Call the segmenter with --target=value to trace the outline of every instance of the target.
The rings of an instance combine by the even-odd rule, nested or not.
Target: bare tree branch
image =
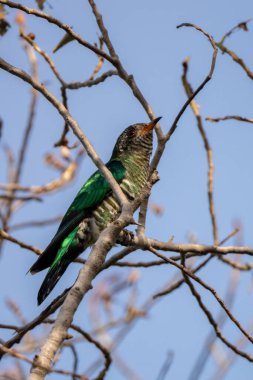
[[[185,282],[186,280],[185,276],[193,279],[212,294],[225,312],[230,319],[237,327],[250,342],[253,343],[253,337],[248,334],[247,332],[241,325],[238,321],[232,314],[229,309],[225,304],[223,300],[219,297],[216,291],[204,282],[204,281],[194,274],[183,265],[178,263],[176,263],[172,260],[167,258],[152,248],[150,248],[150,251],[154,253],[157,256],[163,259],[174,266],[181,270],[184,274]],[[249,355],[245,354],[245,357],[243,354],[242,356],[253,362],[253,358]]]
[[[215,213],[215,209],[213,195],[213,182],[214,172],[213,153],[209,142],[203,125],[202,118],[199,111],[199,107],[195,100],[193,99],[190,104],[193,112],[196,118],[198,129],[202,138],[206,152],[208,165],[208,194],[209,210],[211,219],[213,234],[213,240],[215,245],[218,244],[219,239],[218,236],[218,229],[216,217]],[[188,99],[193,95],[193,90],[189,82],[187,77],[188,67],[188,60],[186,59],[183,63],[183,71],[182,80]]]
[[[221,332],[218,325],[212,316],[212,314],[207,308],[204,304],[199,293],[197,291],[188,277],[186,271],[182,270],[183,276],[184,274],[185,281],[189,287],[193,296],[195,297],[200,307],[203,311],[214,330],[218,338],[233,351],[237,354],[246,359],[250,362],[253,362],[253,357],[246,353],[240,350],[226,339]]]
[[[207,121],[218,123],[217,122],[228,120],[235,120],[244,122],[253,123],[253,119],[249,118],[247,118],[235,115],[231,115],[233,116],[226,116],[218,118],[205,117]]]
[[[7,0],[0,0],[0,3],[3,4],[7,5],[8,7],[18,9],[30,15],[33,15],[39,18],[41,18],[57,26],[61,29],[65,31],[67,33],[72,36],[72,38],[82,45],[96,54],[101,56],[103,57],[114,65],[114,62],[112,58],[107,54],[93,45],[83,39],[83,38],[73,31],[71,27],[63,23],[57,19],[41,11],[31,8],[25,6],[19,3],[17,3]]]
[[[115,179],[113,177],[111,173],[105,166],[101,160],[76,121],[72,117],[63,105],[58,100],[44,85],[39,82],[35,80],[23,71],[11,65],[2,59],[0,57],[0,68],[20,78],[31,85],[34,88],[40,92],[54,107],[61,115],[66,121],[73,131],[73,132],[81,142],[86,149],[87,153],[98,168],[105,177],[112,189],[115,194],[121,205],[126,204],[126,198]]]
[[[20,359],[32,365],[33,365],[33,361],[28,358],[24,355],[20,353],[13,349],[8,348],[0,344],[0,352],[7,353],[11,356],[16,357],[14,358]],[[73,375],[77,378],[83,380],[89,380],[84,375],[80,375],[76,373],[73,373],[69,371],[63,370],[52,369],[48,372],[53,373],[55,373],[68,376],[73,376]],[[101,378],[99,379],[95,379],[98,380],[103,379]],[[42,369],[44,369],[43,366]]]
[[[89,79],[85,81],[76,82],[66,83],[65,86],[66,88],[74,90],[81,88],[87,87],[91,87],[95,85],[99,84],[103,82],[108,78],[112,76],[118,75],[117,71],[115,70],[108,70],[108,71],[102,74],[98,77],[94,79]]]

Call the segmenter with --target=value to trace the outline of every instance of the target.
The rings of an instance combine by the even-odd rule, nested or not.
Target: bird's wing
[[[35,273],[44,269],[51,265],[63,240],[85,217],[89,215],[90,210],[101,202],[111,191],[111,189],[108,183],[100,171],[96,171],[87,181],[82,187],[76,196],[74,200],[68,209],[55,235],[49,245],[39,257],[30,270],[31,273]],[[111,172],[116,181],[120,183],[125,174],[125,169],[122,163],[116,160],[113,160],[106,164],[107,167]]]

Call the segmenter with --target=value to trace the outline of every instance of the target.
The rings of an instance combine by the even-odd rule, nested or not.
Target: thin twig
[[[31,220],[27,222],[23,222],[17,223],[14,224],[9,226],[9,230],[12,230],[10,231],[26,228],[33,228],[50,225],[53,224],[58,223],[62,220],[62,216],[57,216],[55,217],[43,220]]]
[[[227,346],[233,351],[237,354],[246,359],[250,362],[253,362],[253,357],[246,353],[238,349],[238,347],[229,342],[224,336],[220,330],[220,329],[218,325],[214,319],[211,312],[210,312],[204,304],[199,293],[198,293],[196,289],[193,285],[188,276],[188,273],[183,269],[184,267],[182,266],[182,273],[185,279],[185,281],[189,287],[193,296],[195,297],[200,307],[203,311],[214,330],[218,338]]]
[[[170,129],[166,135],[166,140],[169,140],[174,132],[177,126],[178,122],[185,110],[191,102],[196,96],[205,86],[212,78],[215,67],[217,54],[218,50],[214,41],[212,37],[206,32],[201,28],[196,25],[189,23],[183,23],[179,25],[178,24],[177,28],[186,27],[192,27],[204,34],[206,36],[213,48],[213,52],[210,70],[208,74],[204,80],[192,94],[185,103],[179,112],[174,121]]]
[[[128,202],[118,183],[114,178],[112,174],[107,168],[102,161],[76,121],[72,117],[67,110],[59,100],[40,82],[35,80],[24,71],[13,66],[0,58],[0,68],[20,78],[29,84],[43,95],[54,107],[61,115],[72,129],[74,133],[85,148],[87,153],[98,168],[104,176],[111,187],[114,193],[120,204],[126,206]],[[0,0],[0,2],[4,0]],[[10,2],[8,1],[8,5]]]
[[[109,268],[110,266],[115,264],[120,260],[129,254],[135,251],[137,249],[134,247],[127,247],[125,248],[119,252],[110,257],[105,263],[102,267],[101,270],[103,270]]]
[[[71,27],[63,23],[57,19],[39,10],[27,7],[19,3],[17,3],[7,0],[0,0],[0,3],[6,5],[11,8],[18,9],[30,15],[33,15],[39,18],[41,18],[57,26],[73,37],[73,39],[77,41],[77,42],[93,52],[98,55],[102,56],[107,60],[113,64],[114,64],[114,60],[107,54],[92,44],[91,44],[83,39],[83,38],[73,31]]]
[[[182,278],[182,279],[175,282],[168,287],[161,291],[155,294],[153,297],[155,299],[170,293],[181,286],[184,282],[184,278]],[[201,269],[211,260],[214,259],[215,256],[211,255],[209,255],[206,259],[197,266],[190,270],[194,273],[198,272]],[[221,246],[224,244],[232,237],[237,233],[238,233],[239,229],[237,228],[235,228],[231,233],[222,240],[220,241],[219,246]]]
[[[88,0],[94,15],[96,19],[97,24],[100,30],[103,40],[107,47],[111,57],[118,72],[118,74],[126,83],[131,89],[134,95],[143,107],[147,113],[151,120],[155,118],[155,114],[153,110],[150,105],[145,98],[137,84],[132,74],[128,74],[121,62],[118,56],[110,38],[108,31],[103,21],[102,15],[99,11],[97,6],[93,0]],[[162,132],[159,126],[159,122],[156,125],[156,131],[158,138],[163,136]]]
[[[45,60],[49,65],[52,71],[58,80],[63,86],[65,83],[58,71],[53,61],[45,51],[41,49],[37,43],[31,38],[31,35],[26,35],[22,29],[20,32],[20,36],[28,43],[32,46],[32,48],[40,54]]]
[[[93,71],[90,77],[89,76],[89,80],[93,80],[97,74],[102,68],[104,62],[104,58],[102,56],[98,55],[98,62]],[[100,47],[99,45],[100,50],[104,51],[103,47],[104,49],[104,42],[102,37],[99,38],[99,43]],[[95,42],[95,46],[97,46],[96,44]]]
[[[242,68],[250,79],[253,80],[253,71],[247,66],[242,58],[241,58],[233,51],[224,46],[224,45],[217,43],[217,45],[222,52],[228,54],[233,60],[234,61]]]
[[[31,330],[35,327],[42,323],[48,316],[54,313],[62,304],[65,298],[68,291],[68,289],[61,294],[61,295],[57,297],[51,302],[49,306],[44,309],[38,316],[24,326],[18,328],[18,333],[15,335],[9,340],[3,343],[6,348],[10,348],[15,344],[19,343],[24,336]],[[0,353],[0,360],[1,360],[4,353]]]
[[[229,309],[224,302],[219,296],[215,290],[204,282],[203,280],[194,274],[183,265],[177,263],[161,254],[157,251],[150,247],[150,251],[154,253],[157,256],[171,264],[181,270],[186,276],[191,278],[198,283],[212,294],[217,301],[228,316],[230,319],[250,342],[253,343],[253,337],[248,334],[246,330],[242,327],[238,320],[233,316]],[[253,362],[253,357],[252,360]]]
[[[26,249],[33,252],[38,255],[40,255],[42,251],[42,250],[39,249],[31,245],[25,243],[13,237],[3,230],[0,230],[0,236],[1,238],[9,241],[14,243],[18,245],[22,248]]]
[[[105,364],[103,369],[102,369],[98,375],[94,380],[103,380],[111,364],[112,359],[111,358],[110,352],[99,342],[93,338],[93,337],[78,326],[74,324],[71,324],[71,328],[80,334],[88,341],[93,344],[100,350],[103,355],[105,360]]]
[[[207,121],[216,123],[222,121],[231,120],[235,120],[243,122],[253,123],[253,119],[251,118],[247,118],[236,115],[231,115],[226,116],[217,118],[206,117],[206,119]]]
[[[248,23],[252,20],[250,19],[247,20],[239,23],[237,25],[232,28],[222,37],[221,42],[222,43],[224,43],[225,39],[226,39],[231,36],[231,35],[237,31],[248,31]]]
[[[218,236],[218,227],[216,218],[214,201],[213,196],[213,184],[214,172],[213,153],[209,142],[203,125],[202,118],[199,111],[199,107],[194,98],[190,104],[192,110],[196,118],[197,124],[198,129],[202,138],[207,157],[208,169],[208,195],[209,211],[211,219],[213,238],[214,245],[218,244],[219,239]],[[188,59],[185,59],[183,63],[183,69],[182,82],[188,98],[190,98],[194,92],[189,82],[187,77],[188,69]]]
[[[32,88],[31,96],[31,100],[26,128],[25,128],[19,152],[17,159],[17,163],[12,180],[14,184],[18,184],[20,180],[26,156],[29,141],[34,124],[36,108],[38,99],[38,93],[35,88]],[[32,80],[38,81],[38,65],[36,57],[33,50],[29,45],[25,44],[24,46],[29,62],[31,69],[31,76]],[[15,196],[16,190],[12,189],[5,194],[10,197],[6,207],[6,211],[4,216],[2,228],[8,233],[8,225],[12,215],[13,210],[12,206]],[[3,244],[0,241],[0,250]]]
[[[30,192],[34,194],[42,194],[51,192],[60,189],[64,186],[68,184],[75,178],[77,170],[80,164],[80,160],[84,153],[84,152],[80,150],[75,160],[71,160],[69,164],[59,177],[44,185],[40,185],[24,186],[16,183],[0,184],[0,189],[8,191],[14,191]]]
[[[203,81],[187,100],[184,104],[179,111],[166,135],[158,134],[158,146],[150,165],[150,173],[152,173],[157,167],[165,148],[167,142],[169,141],[176,129],[180,119],[191,102],[212,78],[215,67],[217,54],[218,50],[212,37],[206,32],[201,28],[196,25],[188,23],[184,23],[176,27],[178,28],[185,27],[190,27],[194,28],[202,33],[206,36],[212,47],[213,51],[211,65],[209,72],[205,79]],[[137,228],[140,235],[144,234],[147,209],[148,203],[147,199],[142,206],[140,211],[139,224],[142,226]]]
[[[238,355],[234,352],[230,352],[226,357],[225,361],[223,361],[222,366],[223,367],[218,368],[214,375],[211,378],[211,380],[222,380],[224,379],[226,374],[232,367],[235,361],[238,359]],[[248,343],[249,342],[245,339],[246,338],[242,336],[236,341],[235,345],[239,348],[241,349],[246,347]],[[248,327],[248,330],[251,331],[253,330],[253,323],[252,320]]]
[[[17,332],[19,331],[19,327],[15,325],[5,324],[0,324],[0,328],[3,329],[8,329],[13,330]]]
[[[190,373],[189,380],[198,380],[203,372],[205,366],[207,361],[210,356],[210,349],[214,344],[216,339],[216,335],[214,333],[212,328],[206,339],[191,372]],[[230,309],[232,308],[235,299],[236,291],[238,287],[239,276],[237,271],[232,270],[230,275],[230,279],[228,283],[225,298],[225,302]],[[225,323],[227,319],[227,315],[222,312],[221,310],[217,318],[217,323],[221,329]]]
[[[5,231],[0,229],[0,236],[3,240],[7,240],[13,243],[18,245],[22,248],[26,249],[33,252],[37,255],[39,255],[44,251],[40,249],[31,245],[27,244],[26,243],[19,240],[10,235],[6,232]],[[86,261],[80,258],[76,258],[74,261],[74,262],[84,264]]]
[[[54,145],[54,147],[66,146],[68,145],[68,141],[66,137],[66,136],[69,131],[69,127],[67,121],[65,120],[64,124],[63,131],[59,140]],[[66,110],[68,110],[68,104],[67,91],[65,86],[63,84],[61,88],[62,103]]]
[[[226,264],[230,266],[235,269],[242,271],[251,271],[253,268],[253,263],[242,263],[226,258],[221,256],[220,258],[219,256],[220,261],[221,261]]]
[[[31,360],[24,355],[20,353],[13,349],[8,348],[1,344],[0,345],[0,354],[4,353],[9,355],[18,359],[20,359],[32,365],[34,364],[34,361]],[[76,373],[75,373],[65,370],[50,369],[49,372],[51,373],[55,373],[68,376],[73,376],[73,375],[77,378],[83,380],[89,380],[84,375],[80,375]],[[43,366],[42,369],[45,369]]]
[[[74,345],[74,344],[69,343],[69,345],[68,346],[71,351],[73,355],[74,360],[73,361],[73,371],[72,369],[73,374],[72,376],[72,380],[76,380],[76,378],[75,373],[77,372],[78,364],[79,358],[78,360],[78,355],[77,350]]]
[[[21,197],[23,196],[9,195],[1,194],[0,197],[0,199],[7,200],[13,200],[26,201],[24,202],[29,201],[37,201],[42,202],[42,198],[35,196],[25,196]]]
[[[169,351],[166,356],[165,360],[163,364],[156,380],[165,380],[169,370],[172,364],[174,356],[174,352],[173,351]]]
[[[99,84],[103,82],[108,78],[112,76],[118,75],[118,72],[115,70],[108,70],[108,71],[104,73],[100,76],[94,79],[89,79],[85,81],[74,82],[66,83],[65,86],[66,88],[74,90],[81,88],[87,87],[91,87],[95,85]]]
[[[247,25],[250,20],[248,20],[238,24],[234,27],[222,37],[220,42],[216,42],[216,46],[220,49],[223,54],[228,54],[238,65],[242,67],[242,68],[250,79],[253,80],[253,73],[245,63],[243,59],[241,58],[233,51],[224,46],[224,42],[227,37],[228,37],[237,30],[241,30],[248,31],[248,27]]]

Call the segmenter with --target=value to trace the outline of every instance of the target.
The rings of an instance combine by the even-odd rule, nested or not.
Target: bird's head
[[[139,123],[132,125],[125,129],[119,137],[115,145],[113,152],[112,157],[121,156],[125,154],[136,152],[144,149],[151,153],[152,149],[152,133],[155,126],[162,117],[159,117],[148,123]]]

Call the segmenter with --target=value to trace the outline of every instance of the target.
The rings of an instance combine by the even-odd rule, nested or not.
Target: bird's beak
[[[147,133],[151,131],[159,121],[162,117],[159,117],[153,120],[149,123],[145,125],[144,129],[145,133]]]

